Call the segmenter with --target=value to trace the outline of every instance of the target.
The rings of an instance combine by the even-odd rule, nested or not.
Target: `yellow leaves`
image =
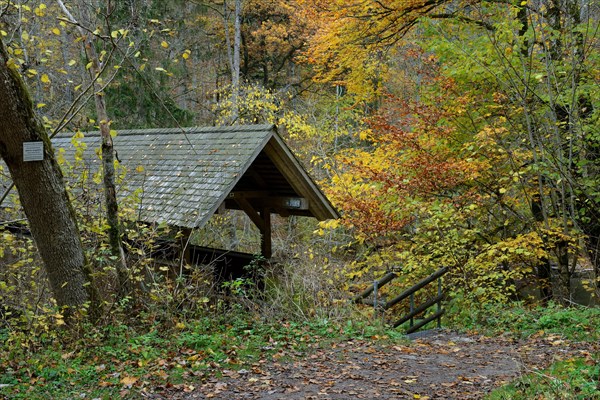
[[[124,376],[120,381],[120,383],[127,387],[132,387],[138,380],[138,378],[137,377],[129,376]]]
[[[129,32],[129,30],[125,29],[118,29],[120,30],[115,30],[111,32],[111,38],[116,39],[120,37],[118,36],[125,37],[126,37]]]
[[[319,226],[324,229],[334,229],[338,228],[341,224],[339,220],[335,219],[332,219],[328,220],[319,222]]]
[[[317,30],[305,55],[307,61],[313,64],[317,73],[315,79],[321,82],[335,83],[344,85],[349,92],[355,95],[361,100],[370,100],[381,91],[383,80],[387,75],[388,66],[386,53],[383,49],[388,48],[392,41],[396,40],[393,31],[401,27],[404,12],[402,3],[391,6],[389,10],[398,10],[398,14],[372,12],[382,7],[374,1],[368,0],[361,2],[357,2],[333,4],[329,7],[327,12],[315,13],[314,17]],[[354,18],[358,15],[372,16],[366,24],[364,18]]]
[[[61,34],[61,32],[59,28],[55,27],[54,28],[53,27],[51,31],[54,35],[58,35],[57,36]]]
[[[342,224],[340,220],[338,219],[332,219],[328,220],[322,221],[318,223],[319,229],[315,230],[313,233],[318,235],[320,236],[324,236],[327,231],[331,231],[336,229],[340,227]]]
[[[34,9],[34,14],[40,17],[41,17],[45,15],[46,5],[43,3],[42,2],[39,6]]]
[[[169,45],[166,41],[162,41],[161,43],[161,47],[165,48],[166,49],[170,48],[169,47]]]
[[[43,73],[40,79],[41,82],[45,84],[49,84],[50,82],[49,76],[48,75],[44,73],[44,75]]]
[[[17,71],[19,67],[18,66],[14,58],[9,58],[7,62],[7,67],[12,70],[15,71]]]
[[[182,58],[186,60],[190,57],[191,51],[187,49],[186,49],[182,55]]]
[[[173,76],[173,73],[170,72],[161,67],[156,67],[155,70],[166,74],[168,76]],[[142,67],[140,67],[140,70],[142,70]]]
[[[73,66],[77,64],[78,63],[74,60],[72,59],[68,62],[68,66]]]
[[[61,325],[65,325],[65,323],[63,315],[59,313],[56,313],[54,316],[56,325],[61,326]]]
[[[135,170],[138,173],[142,173],[146,170],[145,169],[142,165],[138,165]]]
[[[371,134],[370,130],[364,129],[366,130],[361,130],[359,133],[359,139],[362,140],[367,140],[367,139],[370,135]]]
[[[23,42],[28,42],[30,40],[30,36],[28,32],[27,31],[23,31],[21,34],[21,38]]]
[[[562,226],[560,221],[556,221],[550,220],[558,225],[546,229],[542,229],[542,233],[544,237],[547,244],[554,245],[558,243],[566,244],[568,246],[570,254],[576,254],[581,250],[580,246],[580,242],[583,238],[583,236],[574,232],[565,231],[564,227]]]

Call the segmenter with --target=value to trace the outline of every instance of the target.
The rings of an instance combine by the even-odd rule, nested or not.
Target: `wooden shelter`
[[[238,209],[243,211],[260,230],[262,238],[261,250],[264,257],[271,258],[271,214],[307,216],[323,220],[340,217],[337,212],[289,149],[272,125],[169,129],[120,130],[113,141],[120,167],[126,169],[126,178],[118,193],[120,198],[136,192],[139,197],[139,220],[150,223],[163,223],[180,228],[187,232],[205,225],[212,215],[225,209]],[[91,132],[74,139],[72,134],[62,134],[52,139],[56,152],[67,160],[74,160],[75,148],[83,148],[83,156],[77,168],[87,169],[92,173],[99,170],[101,162],[95,152],[101,145],[99,132]]]

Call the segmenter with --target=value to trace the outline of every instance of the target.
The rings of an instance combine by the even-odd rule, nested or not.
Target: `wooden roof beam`
[[[240,191],[236,192],[231,192],[228,197],[228,199],[232,199],[237,203],[237,199],[246,199],[252,204],[254,208],[259,209],[270,208],[284,210],[309,210],[309,200],[303,197],[279,196],[272,196],[269,192],[259,191]]]
[[[238,197],[233,199],[239,206],[248,216],[251,220],[259,229],[262,233],[266,231],[265,224],[263,219],[246,198],[242,197]]]
[[[261,251],[263,256],[267,258],[271,258],[272,252],[271,225],[270,212],[265,208],[259,213],[247,199],[243,196],[240,196],[232,198],[248,216],[255,225],[257,226],[261,233]]]

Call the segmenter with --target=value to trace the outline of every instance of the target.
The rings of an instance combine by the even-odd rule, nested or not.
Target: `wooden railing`
[[[442,289],[442,276],[448,271],[448,267],[443,267],[431,274],[389,301],[385,301],[379,298],[378,292],[381,287],[395,279],[398,276],[393,272],[388,273],[380,279],[376,281],[365,290],[352,299],[352,302],[372,305],[376,311],[389,309],[407,298],[410,300],[410,308],[408,313],[392,323],[393,327],[397,327],[409,321],[411,321],[406,333],[412,333],[436,319],[438,323],[438,327],[441,327],[441,317],[444,312],[441,303],[444,297]],[[424,288],[434,281],[438,282],[437,292],[436,296],[419,305],[415,305],[415,293]],[[425,312],[432,307],[437,305],[437,310],[432,314],[415,322],[416,317]],[[372,298],[368,299],[366,298],[373,294]]]

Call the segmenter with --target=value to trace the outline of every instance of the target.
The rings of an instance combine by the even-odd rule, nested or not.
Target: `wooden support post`
[[[270,208],[265,207],[259,212],[257,212],[246,198],[242,196],[234,196],[233,199],[248,216],[251,220],[258,228],[261,234],[261,255],[266,258],[271,258],[272,254],[271,227],[271,217]]]

